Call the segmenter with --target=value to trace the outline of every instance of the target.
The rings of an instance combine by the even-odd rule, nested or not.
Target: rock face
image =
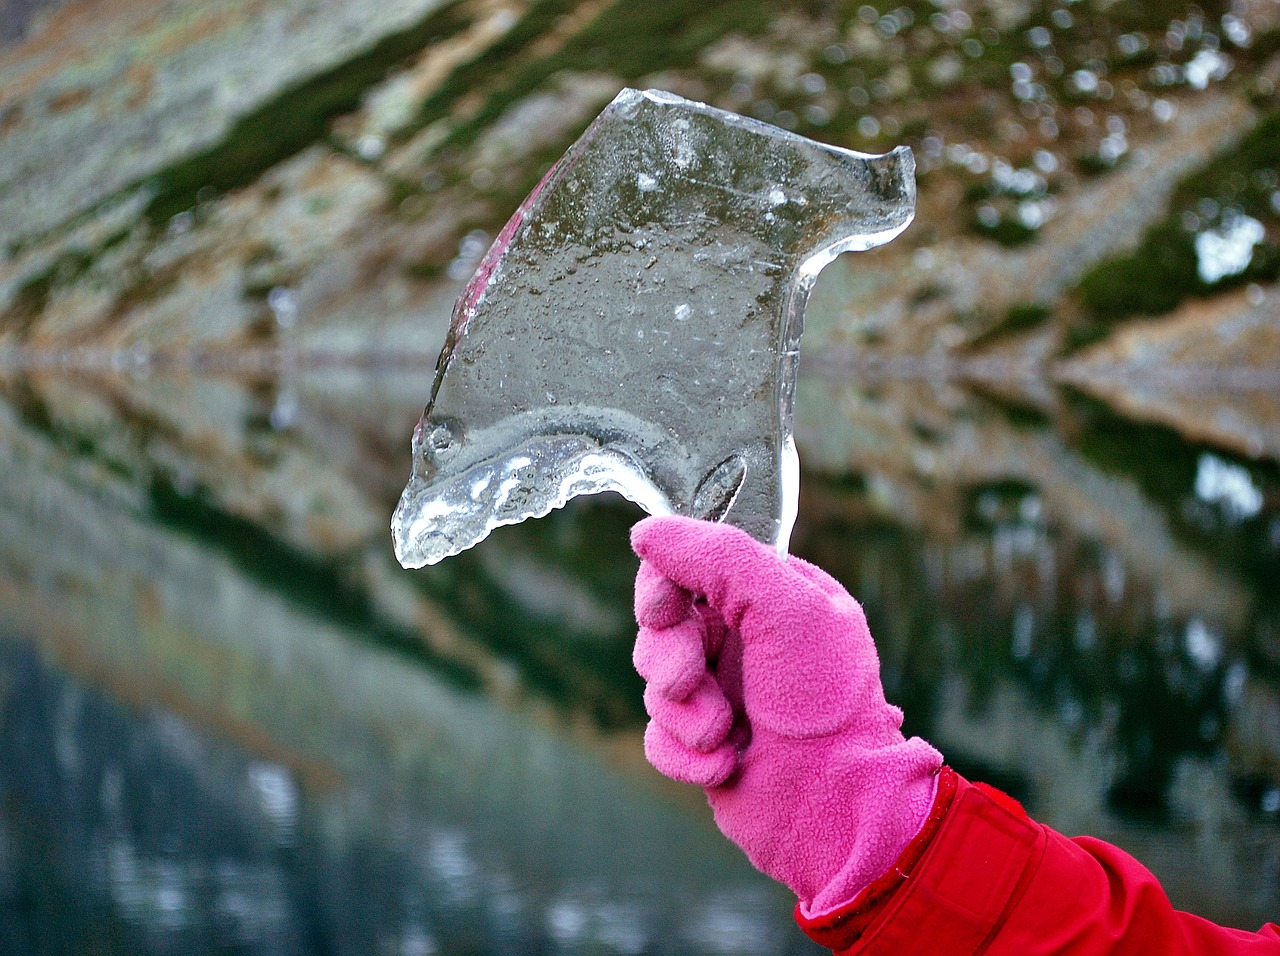
[[[908,6],[875,19],[861,10],[751,12],[724,4],[659,3],[640,18],[617,3],[566,5],[562,12],[513,0],[402,0],[378,6],[293,0],[109,4],[72,0],[22,20],[26,33],[0,55],[0,355],[12,362],[242,361],[283,348],[330,356],[435,355],[446,307],[500,223],[541,173],[622,85],[660,85],[845,145],[876,150],[905,141],[920,157],[921,197],[916,227],[891,247],[833,264],[811,309],[809,350],[885,356],[932,355],[963,363],[1002,347],[1037,365],[1111,330],[1077,289],[1108,288],[1092,273],[1133,254],[1170,215],[1193,237],[1241,210],[1263,226],[1264,239],[1240,269],[1216,282],[1275,282],[1279,217],[1272,127],[1280,61],[1266,59],[1277,29],[1271,4],[1252,4],[1216,24],[1192,7],[1127,14],[1052,14],[1029,5],[957,7],[953,15]],[[1190,284],[1225,324],[1244,300]],[[1273,367],[1280,361],[1270,343],[1248,361]],[[1234,356],[1209,348],[1199,365],[1228,364]]]
[[[124,5],[88,2],[64,4],[4,58],[0,73],[7,95],[5,134],[0,150],[0,221],[4,222],[3,242],[10,245],[43,235],[95,207],[136,190],[153,193],[162,178],[232,136],[249,134],[236,126],[301,82],[343,67],[378,43],[389,43],[441,7],[439,0],[382,3],[376,18],[365,15],[357,4],[216,2],[168,4],[141,0]],[[275,137],[290,138],[288,114],[280,114]],[[265,138],[274,134],[265,127],[254,132]]]

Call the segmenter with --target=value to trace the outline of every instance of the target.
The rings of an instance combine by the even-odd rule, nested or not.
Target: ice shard
[[[727,520],[785,553],[797,509],[799,466],[792,438],[794,388],[805,301],[820,269],[840,253],[882,245],[906,227],[914,214],[914,160],[906,147],[878,157],[824,145],[763,123],[660,91],[622,91],[532,191],[498,236],[456,304],[428,405],[413,434],[413,472],[391,522],[397,557],[406,568],[431,564],[480,542],[495,527],[546,514],[577,495],[616,490],[651,513],[677,513]]]

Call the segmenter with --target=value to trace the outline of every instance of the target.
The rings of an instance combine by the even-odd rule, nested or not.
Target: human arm
[[[1029,818],[1018,804],[995,789],[970,783],[944,767],[950,791],[933,827],[918,835],[886,874],[854,900],[816,920],[797,913],[797,922],[810,937],[842,956],[908,956],[915,953],[982,954],[986,956],[1148,956],[1273,956],[1280,951],[1280,927],[1270,923],[1256,933],[1227,928],[1174,908],[1154,875],[1131,856],[1111,844],[1089,837],[1069,838]]]
[[[637,578],[637,667],[648,683],[646,755],[666,775],[704,787],[719,826],[764,871],[792,888],[798,895],[797,920],[809,934],[841,954],[980,953],[993,954],[1280,953],[1280,937],[1273,926],[1253,934],[1227,929],[1173,909],[1154,877],[1124,852],[1089,837],[1072,841],[1033,821],[1011,799],[941,768],[941,754],[919,738],[905,739],[899,729],[901,714],[884,700],[877,657],[860,608],[831,577],[795,558],[784,561],[734,528],[681,518],[645,519],[632,534],[642,565]]]

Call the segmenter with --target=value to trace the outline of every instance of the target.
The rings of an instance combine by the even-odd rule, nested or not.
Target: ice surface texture
[[[841,252],[879,246],[906,228],[914,212],[914,160],[905,147],[877,157],[827,146],[771,126],[663,92],[622,90],[537,186],[502,230],[457,302],[428,405],[413,434],[413,473],[391,522],[397,557],[406,568],[431,564],[480,542],[493,528],[545,514],[577,495],[615,490],[649,511],[722,518],[785,552],[797,509],[799,467],[792,438],[794,387],[805,301],[820,269]]]

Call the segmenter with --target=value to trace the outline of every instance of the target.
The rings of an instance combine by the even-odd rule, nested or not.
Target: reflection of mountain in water
[[[796,952],[805,947],[784,942],[788,906],[779,892],[747,870],[713,834],[644,793],[622,788],[612,772],[546,738],[497,725],[473,699],[428,700],[428,687],[417,674],[411,712],[386,699],[380,703],[422,735],[415,745],[384,753],[346,726],[344,739],[316,740],[340,766],[309,766],[319,752],[270,753],[210,733],[164,711],[130,709],[49,668],[28,646],[5,642],[0,666],[8,691],[5,719],[0,914],[8,952],[124,952],[551,953],[598,947],[607,952],[657,953],[704,952],[711,941],[723,952]],[[432,724],[422,718],[444,704],[453,712]],[[393,662],[376,676],[404,681]],[[333,732],[313,713],[315,738]],[[719,939],[710,941],[708,925],[720,927]]]
[[[1043,818],[1067,831],[1105,835],[1139,852],[1191,909],[1247,924],[1274,909],[1280,842],[1275,826],[1280,805],[1280,610],[1272,583],[1280,577],[1280,476],[1273,462],[1245,461],[1226,451],[1189,443],[1168,428],[1125,421],[1089,399],[1041,393],[1038,411],[980,398],[946,382],[890,379],[860,388],[809,378],[802,400],[801,434],[810,438],[809,466],[842,477],[808,482],[798,547],[841,576],[866,603],[884,658],[887,684],[915,730],[935,740],[959,766],[1020,792]],[[1198,876],[1188,878],[1187,859],[1196,859]]]
[[[3,687],[6,916],[42,950],[45,931],[116,944],[116,951],[194,951],[240,940],[255,951],[340,952],[705,952],[710,931],[724,952],[788,952],[803,942],[789,925],[789,902],[710,828],[704,808],[692,814],[641,765],[638,735],[610,739],[584,727],[584,747],[569,723],[522,704],[520,665],[482,650],[456,654],[416,650],[411,640],[468,641],[425,617],[416,631],[377,605],[382,598],[317,540],[274,545],[282,577],[273,589],[236,544],[158,522],[149,472],[161,458],[115,458],[46,420],[40,432],[8,418],[4,430],[3,621],[35,645],[4,645]],[[322,600],[289,577],[314,568],[345,593]],[[270,482],[273,468],[245,465],[253,483]],[[385,515],[369,534],[385,552]],[[252,534],[252,521],[228,519],[231,531]],[[31,899],[46,909],[35,923],[24,915]]]
[[[11,647],[5,730],[46,742],[10,749],[18,847],[38,832],[67,864],[43,876],[46,898],[91,899],[78,913],[111,912],[121,935],[163,925],[157,899],[171,870],[192,905],[185,924],[235,930],[215,901],[269,883],[286,915],[271,928],[308,949],[308,933],[429,933],[442,942],[462,914],[497,927],[482,938],[497,953],[509,925],[555,949],[555,932],[622,933],[627,925],[680,927],[710,906],[724,923],[786,931],[785,901],[777,894],[745,924],[734,914],[762,891],[724,841],[657,796],[697,797],[639,768],[639,687],[629,665],[630,509],[602,499],[496,534],[473,552],[418,574],[400,571],[390,554],[385,523],[407,465],[401,460],[419,376],[328,372],[259,379],[12,379],[5,386],[2,601],[8,628],[33,638],[56,671]],[[1184,906],[1248,926],[1277,906],[1280,669],[1274,600],[1275,471],[1123,421],[1084,401],[1050,404],[1037,420],[961,389],[884,380],[870,394],[810,377],[802,382],[800,436],[808,477],[796,547],[840,575],[867,604],[883,653],[886,682],[916,730],[937,741],[962,769],[1010,787],[1050,823],[1119,840],[1155,866]],[[463,906],[443,889],[431,847],[461,840],[478,884]],[[296,801],[290,848],[271,844],[270,799]],[[110,873],[149,873],[146,920]],[[349,927],[324,907],[371,895],[362,925]],[[99,755],[79,778],[58,764],[61,752]],[[21,851],[15,879],[29,879],[35,851]],[[165,852],[167,827],[182,835],[178,862]],[[501,923],[512,893],[521,900],[519,922]],[[292,906],[312,891],[324,902]]]

